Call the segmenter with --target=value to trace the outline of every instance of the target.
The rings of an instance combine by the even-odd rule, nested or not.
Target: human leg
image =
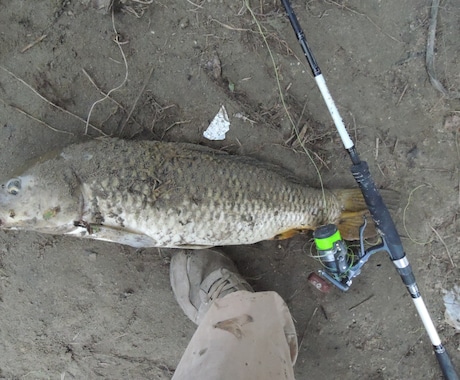
[[[214,250],[201,250],[188,253],[179,253],[174,256],[171,265],[171,282],[178,302],[186,313],[198,326],[177,368],[173,379],[294,379],[293,368],[297,354],[297,340],[294,325],[286,304],[276,292],[261,292],[253,293],[250,287],[237,271],[233,263],[219,252]]]

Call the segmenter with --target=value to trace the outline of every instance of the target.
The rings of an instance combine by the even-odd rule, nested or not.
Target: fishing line
[[[459,380],[459,377],[445,348],[442,343],[424,302],[420,294],[411,266],[402,246],[401,240],[390,214],[371,176],[368,165],[365,161],[361,161],[357,151],[346,129],[342,119],[328,88],[319,66],[308,44],[304,33],[290,4],[289,0],[281,0],[296,36],[310,67],[317,84],[345,148],[348,152],[352,163],[351,171],[360,188],[371,215],[382,240],[382,244],[375,247],[372,251],[387,251],[401,278],[408,290],[430,339],[440,367],[444,376],[448,380]]]

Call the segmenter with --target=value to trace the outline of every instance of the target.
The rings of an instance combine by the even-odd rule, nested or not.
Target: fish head
[[[68,233],[76,229],[75,224],[81,217],[82,200],[78,190],[79,186],[72,173],[56,171],[51,167],[44,171],[43,165],[20,175],[0,182],[0,229],[30,230],[40,232],[58,234]]]

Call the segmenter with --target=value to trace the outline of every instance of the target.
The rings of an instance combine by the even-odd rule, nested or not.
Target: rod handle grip
[[[371,176],[367,162],[361,161],[357,164],[351,166],[351,171],[362,192],[366,204],[369,210],[377,229],[387,244],[390,256],[394,260],[398,260],[403,258],[405,254],[400,237],[397,231],[388,209],[385,204],[382,197],[379,192],[372,177]]]
[[[459,380],[459,376],[455,369],[450,357],[444,347],[442,346],[435,346],[434,348],[437,359],[443,375],[446,380]]]

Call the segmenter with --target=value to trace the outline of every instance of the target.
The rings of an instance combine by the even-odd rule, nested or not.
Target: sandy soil
[[[25,164],[51,150],[105,134],[132,139],[158,139],[199,143],[280,164],[318,187],[318,177],[309,158],[291,138],[293,131],[285,110],[290,112],[328,187],[354,186],[347,155],[342,147],[289,24],[278,2],[265,0],[249,2],[268,42],[269,50],[243,0],[152,1],[149,5],[124,0],[124,9],[113,16],[95,10],[90,0],[17,1],[2,1],[0,58],[1,178],[8,177]],[[437,91],[428,80],[425,57],[431,1],[292,1],[296,12],[361,156],[368,161],[378,185],[401,193],[401,205],[394,215],[421,290],[436,325],[455,363],[460,367],[460,334],[444,320],[443,292],[459,282],[459,154],[460,102]],[[170,378],[195,328],[180,310],[169,287],[168,251],[131,249],[123,246],[27,232],[0,232],[0,379],[75,379]],[[289,240],[225,249],[257,290],[276,290],[286,300],[295,320],[301,346],[296,371],[298,379],[437,379],[441,376],[429,342],[408,294],[385,253],[374,256],[346,294],[334,289],[328,295],[317,292],[307,281],[307,276],[320,265],[308,256],[312,236],[306,235]],[[436,76],[449,91],[460,90],[460,72],[458,22],[460,7],[455,0],[444,0],[439,11],[435,56]],[[210,142],[201,135],[222,104],[227,108],[232,126],[224,141]],[[91,106],[113,88],[110,98]],[[287,106],[282,105],[275,72]],[[84,125],[91,109],[90,125]]]

